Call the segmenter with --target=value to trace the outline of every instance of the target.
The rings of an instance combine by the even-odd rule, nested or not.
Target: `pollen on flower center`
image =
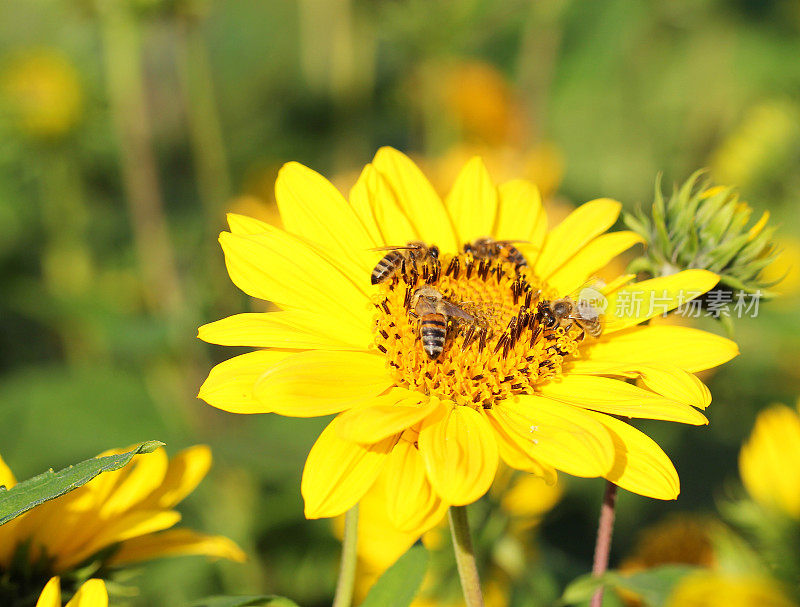
[[[537,310],[540,301],[555,299],[556,294],[533,274],[528,266],[511,263],[507,258],[477,259],[470,252],[430,259],[415,266],[405,265],[391,278],[381,283],[376,298],[375,342],[393,370],[397,385],[464,405],[489,408],[496,401],[517,394],[531,394],[539,382],[560,373],[563,359],[575,352],[585,333],[577,324],[548,327]]]

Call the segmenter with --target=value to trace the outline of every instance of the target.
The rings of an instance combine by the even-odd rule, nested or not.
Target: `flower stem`
[[[611,544],[615,514],[615,508],[618,486],[607,480],[603,498],[598,526],[598,533],[595,548],[592,572],[594,576],[600,576],[607,570]],[[601,607],[603,599],[604,589],[601,585],[591,599],[591,607]]]
[[[101,18],[107,89],[111,112],[117,135],[123,181],[147,303],[153,310],[172,315],[184,309],[184,298],[169,233],[159,181],[157,161],[153,147],[153,137],[146,100],[146,85],[141,57],[142,45],[138,23],[132,8],[116,0],[104,0],[97,4]]]
[[[451,506],[448,512],[451,532],[458,571],[465,599],[466,607],[483,607],[484,603],[473,549],[466,508],[465,506]]]
[[[345,519],[344,534],[342,545],[342,553],[339,576],[334,599],[332,607],[350,607],[352,602],[356,570],[357,558],[358,503],[347,512]]]

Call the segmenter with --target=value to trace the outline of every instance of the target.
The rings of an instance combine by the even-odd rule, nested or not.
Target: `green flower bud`
[[[650,216],[642,210],[623,216],[625,224],[644,238],[647,245],[644,255],[634,260],[629,267],[630,272],[643,272],[655,277],[668,275],[690,268],[710,270],[720,276],[720,285],[734,291],[759,292],[762,297],[775,296],[767,290],[782,279],[768,282],[761,278],[762,271],[776,259],[779,253],[772,241],[776,226],[768,226],[769,212],[765,211],[759,220],[747,229],[752,210],[749,205],[741,201],[735,188],[723,186],[710,186],[707,180],[702,178],[704,171],[697,171],[681,186],[675,188],[668,200],[662,195],[660,175],[656,180],[654,200]]]

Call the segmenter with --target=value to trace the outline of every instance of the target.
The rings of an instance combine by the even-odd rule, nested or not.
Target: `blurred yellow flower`
[[[759,413],[750,436],[741,449],[739,457],[740,476],[745,487],[754,500],[767,508],[781,512],[795,519],[800,519],[800,417],[797,411],[778,403]]]
[[[640,533],[632,554],[621,565],[621,570],[630,571],[646,569],[668,564],[685,564],[710,567],[715,563],[712,539],[709,532],[714,523],[707,517],[687,514],[675,514],[645,529]]]
[[[483,585],[483,602],[486,607],[507,607],[510,602],[510,595],[508,585],[502,583],[493,576],[491,576]],[[432,598],[425,596],[425,589],[431,587],[437,582],[431,575],[427,575],[423,583],[422,590],[419,596],[412,601],[409,607],[465,607],[465,602],[463,598],[456,597],[449,600],[438,597]]]
[[[57,138],[63,136],[77,124],[82,111],[83,95],[77,71],[68,58],[55,49],[43,48],[21,53],[6,59],[6,64],[0,76],[0,91],[3,103],[20,129],[31,136],[42,138]]]
[[[712,288],[719,277],[700,269],[635,284],[625,275],[603,289],[611,317],[599,339],[588,339],[580,323],[551,323],[545,313],[550,302],[574,292],[617,255],[641,240],[631,232],[603,233],[616,221],[622,205],[606,198],[585,203],[550,231],[537,188],[521,179],[495,186],[479,157],[466,164],[444,202],[421,172],[404,154],[382,147],[351,191],[349,203],[323,176],[295,162],[283,166],[276,184],[276,197],[286,231],[248,217],[229,215],[230,231],[219,236],[230,277],[246,294],[278,304],[280,312],[239,314],[201,327],[198,337],[213,344],[262,348],[216,365],[198,394],[211,405],[236,413],[274,413],[299,417],[339,414],[321,434],[307,458],[301,486],[307,518],[336,517],[356,504],[385,472],[389,515],[399,530],[419,529],[449,505],[468,505],[488,491],[501,458],[509,466],[554,480],[557,469],[580,477],[606,477],[623,488],[658,499],[675,499],[680,488],[673,464],[653,440],[614,416],[657,419],[698,425],[708,423],[702,412],[711,396],[693,373],[725,362],[738,353],[734,342],[692,328],[638,326],[644,321]],[[468,329],[459,323],[437,354],[430,339],[423,348],[416,313],[422,296],[473,311]],[[390,280],[369,279],[385,252],[373,249],[422,240],[441,252],[398,269]],[[503,245],[497,253],[472,253],[463,247],[487,235],[500,241],[519,240],[520,263]],[[627,383],[626,378],[641,378],[643,388]],[[646,302],[627,311],[625,301]],[[657,294],[658,306],[646,305]]]
[[[463,140],[482,142],[491,145],[497,145],[508,142],[522,130],[522,111],[518,100],[504,75],[492,64],[476,60],[442,65],[439,79],[446,113],[455,121],[461,132]]]
[[[146,455],[137,455],[130,464],[120,470],[104,473],[70,493],[41,505],[0,527],[0,570],[8,571],[12,563],[23,557],[33,568],[47,562],[44,575],[60,575],[86,565],[116,567],[165,556],[197,554],[243,561],[246,555],[228,538],[202,534],[186,529],[167,530],[180,520],[181,515],[172,508],[192,491],[207,473],[211,463],[211,452],[207,446],[190,447],[169,460],[163,448]],[[7,465],[0,462],[0,484],[12,487],[16,480]],[[121,453],[128,449],[116,449],[101,455]]]
[[[778,584],[769,578],[705,571],[689,575],[679,583],[666,602],[666,607],[795,607],[795,603],[786,598]]]
[[[107,607],[108,603],[108,596],[105,584],[101,579],[90,579],[84,583],[67,603],[65,607]],[[36,604],[36,607],[62,607],[60,580],[57,576],[51,578],[42,591]]]
[[[795,104],[781,100],[771,100],[755,106],[746,112],[741,122],[726,137],[712,155],[710,165],[715,178],[722,182],[735,183],[745,188],[757,181],[774,166],[786,161],[796,148],[800,133],[798,122],[800,112]]]
[[[674,514],[666,519],[643,530],[632,553],[621,565],[621,571],[633,572],[668,565],[685,564],[703,568],[680,580],[665,603],[669,607],[759,607],[763,606],[786,607],[794,604],[786,598],[779,582],[759,572],[745,570],[741,563],[734,563],[716,554],[720,538],[729,537],[730,532],[718,521],[710,517],[693,514]],[[639,607],[642,603],[637,595],[629,591],[619,590],[626,604]]]
[[[502,509],[513,519],[519,519],[529,525],[539,524],[542,516],[552,509],[562,497],[563,487],[557,483],[548,483],[541,477],[526,475],[514,475],[510,470],[511,474],[504,487],[493,486],[492,491],[499,496]]]

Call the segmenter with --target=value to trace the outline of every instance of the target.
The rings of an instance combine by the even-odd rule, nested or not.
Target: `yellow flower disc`
[[[439,264],[422,266],[421,272],[405,271],[381,284],[376,304],[375,341],[377,348],[385,354],[399,386],[452,401],[458,404],[489,409],[496,400],[532,392],[537,382],[560,373],[564,357],[574,353],[584,337],[584,331],[575,323],[567,330],[561,326],[545,330],[536,308],[548,289],[526,267],[518,268],[508,260],[477,259],[470,253],[443,256]],[[434,360],[425,353],[420,336],[420,321],[411,304],[415,291],[424,285],[432,286],[447,300],[474,317],[474,322],[449,320],[444,352]],[[550,299],[557,295],[550,290]]]

